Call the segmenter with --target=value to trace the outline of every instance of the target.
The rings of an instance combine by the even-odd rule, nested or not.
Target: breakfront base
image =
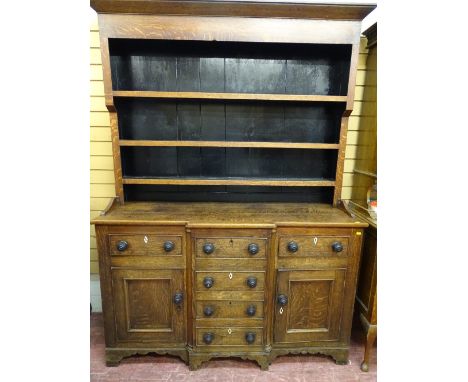
[[[237,352],[209,352],[211,353],[189,351],[189,370],[195,370],[199,369],[202,363],[206,362],[214,358],[235,357],[240,358],[244,360],[250,360],[255,361],[259,365],[262,370],[268,370],[269,364],[269,354],[264,352],[251,352],[247,353]]]
[[[349,349],[347,348],[333,348],[311,347],[293,347],[291,348],[280,348],[272,349],[269,358],[269,365],[279,356],[290,354],[309,354],[311,355],[316,354],[320,354],[330,356],[334,359],[337,365],[348,365]]]
[[[279,356],[291,354],[308,354],[312,355],[317,354],[327,355],[332,357],[338,365],[347,365],[349,350],[341,348],[315,348],[307,347],[305,348],[294,348],[272,349],[271,352],[251,352],[247,353],[239,352],[197,352],[192,350],[182,349],[146,348],[130,348],[126,349],[120,348],[106,348],[106,366],[111,367],[119,365],[121,360],[128,357],[136,355],[148,355],[152,354],[159,355],[170,355],[179,357],[188,365],[190,370],[198,370],[203,363],[215,358],[221,358],[236,357],[245,360],[250,360],[255,361],[262,370],[267,370],[274,360]]]
[[[128,357],[136,355],[147,355],[151,354],[164,355],[169,355],[176,356],[180,358],[188,365],[188,354],[185,348],[131,348],[106,348],[106,366],[110,367],[114,366],[118,366],[121,360]]]

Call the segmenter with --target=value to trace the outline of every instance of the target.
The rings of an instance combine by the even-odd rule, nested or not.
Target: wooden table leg
[[[360,319],[366,334],[366,341],[363,360],[361,364],[361,370],[364,372],[368,372],[369,366],[368,367],[370,353],[376,339],[377,335],[377,325],[371,325],[363,314],[360,314]]]

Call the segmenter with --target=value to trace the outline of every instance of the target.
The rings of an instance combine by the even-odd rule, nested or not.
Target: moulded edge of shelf
[[[225,100],[254,100],[277,101],[290,101],[313,102],[347,102],[348,96],[326,95],[308,95],[286,94],[274,94],[252,93],[230,93],[208,92],[173,92],[151,91],[133,91],[117,90],[112,93],[114,97],[154,98],[164,98],[168,99],[172,98],[183,99],[202,99]]]
[[[299,179],[295,180],[273,179],[251,179],[229,178],[205,178],[201,179],[189,178],[149,178],[127,177],[122,178],[123,184],[158,185],[221,185],[258,186],[271,186],[294,187],[335,187],[335,180],[315,180]]]
[[[203,140],[199,141],[179,140],[181,141],[173,140],[129,140],[119,140],[119,145],[122,146],[145,147],[215,147],[238,148],[267,148],[290,149],[339,149],[339,144],[315,143],[283,142],[246,141],[245,142],[239,141],[209,141]]]

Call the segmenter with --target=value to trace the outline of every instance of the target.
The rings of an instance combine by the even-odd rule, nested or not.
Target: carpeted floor
[[[364,336],[358,322],[354,324],[351,342],[350,357],[350,364],[344,366],[336,365],[331,357],[316,355],[312,356],[308,355],[297,356],[293,355],[279,357],[273,362],[268,371],[261,371],[257,364],[251,361],[245,361],[238,359],[215,359],[203,364],[198,371],[190,371],[183,361],[178,358],[165,356],[137,356],[124,359],[118,367],[105,367],[105,350],[102,314],[93,313],[91,317],[91,382],[122,382],[132,381],[139,382],[162,381],[239,382],[274,382],[281,381],[304,382],[347,382],[356,381],[369,382],[377,380],[376,359],[377,348],[373,350],[369,366],[369,372],[365,373],[360,370],[364,347]]]

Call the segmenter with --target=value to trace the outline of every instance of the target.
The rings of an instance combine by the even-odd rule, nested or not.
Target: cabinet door
[[[274,342],[279,343],[294,343],[320,341],[331,341],[339,339],[345,276],[345,269],[328,269],[326,270],[289,271],[279,271],[277,281],[277,293],[275,303],[275,321]]]
[[[134,341],[157,342],[171,344],[184,342],[184,312],[185,296],[182,270],[141,270],[113,269],[112,276],[115,310],[116,333],[118,341]]]

